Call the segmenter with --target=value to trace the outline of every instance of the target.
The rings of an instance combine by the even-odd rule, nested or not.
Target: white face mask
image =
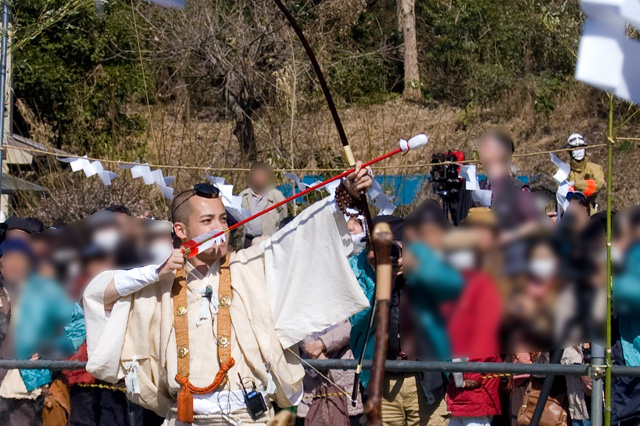
[[[447,260],[449,264],[459,271],[464,271],[472,269],[476,266],[476,258],[474,250],[459,250],[449,253],[447,256]]]
[[[67,271],[68,279],[69,282],[74,282],[76,278],[80,275],[81,270],[81,266],[79,263],[74,261],[74,262],[69,263]]]
[[[549,258],[541,258],[532,260],[529,264],[529,272],[536,278],[540,280],[545,280],[549,279],[553,277],[556,271],[556,265],[554,260]]]
[[[611,247],[611,258],[612,264],[616,265],[617,266],[623,266],[624,262],[624,253],[617,247],[613,245]],[[606,249],[605,251],[605,262],[606,260]]]
[[[585,157],[585,149],[583,148],[579,149],[576,149],[571,151],[571,154],[572,158],[578,161],[580,161],[584,159]]]
[[[169,257],[172,253],[174,248],[172,244],[164,242],[165,243],[156,243],[152,244],[149,248],[149,254],[151,258],[152,263],[160,265],[164,263]]]
[[[113,229],[108,230],[100,231],[93,235],[93,243],[107,251],[113,251],[117,246],[120,240],[120,234],[117,230]]]

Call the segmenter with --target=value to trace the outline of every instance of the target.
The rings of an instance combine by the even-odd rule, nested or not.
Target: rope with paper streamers
[[[163,169],[188,170],[197,171],[244,172],[249,172],[251,168],[233,167],[187,166],[175,165],[166,165],[146,163],[141,163],[138,161],[132,161],[114,160],[68,154],[63,157],[56,153],[40,149],[20,147],[8,145],[4,145],[0,151],[13,150],[39,154],[69,159],[85,159],[91,162],[96,161],[106,164],[111,164],[119,166],[124,165],[138,165],[145,164],[152,168]],[[459,164],[469,164],[478,163],[478,160],[462,160],[464,161],[433,163],[432,162],[392,166],[371,166],[375,170],[426,168],[436,165]],[[273,170],[278,173],[297,172],[306,172],[310,173],[319,172],[336,172],[343,171],[345,168],[278,168]],[[526,153],[515,153],[512,157],[517,158],[541,155],[548,155],[549,153],[568,152],[575,148],[560,148],[560,149],[530,152]],[[596,144],[583,147],[589,149],[599,148],[608,146],[606,144]],[[616,140],[640,141],[640,138],[633,138],[617,137]]]
[[[213,230],[186,242],[181,245],[185,248],[187,257],[191,258],[216,244],[228,233],[241,226],[271,211],[296,199],[315,190],[319,190],[330,185],[339,185],[340,180],[355,172],[357,168],[352,168],[339,174],[310,186],[298,193],[270,206],[263,210],[243,219],[224,230]],[[361,164],[361,168],[366,168],[376,163],[384,160],[400,153],[406,153],[421,147],[428,143],[428,137],[422,133],[413,137],[407,141],[402,139],[399,142],[399,147],[383,155]],[[335,193],[335,191],[330,191],[330,193]]]

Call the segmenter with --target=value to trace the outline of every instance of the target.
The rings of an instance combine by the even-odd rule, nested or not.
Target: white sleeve
[[[148,285],[158,281],[159,277],[157,272],[160,266],[161,265],[150,265],[128,270],[120,270],[116,272],[113,279],[115,287],[119,295],[124,297],[139,291]]]

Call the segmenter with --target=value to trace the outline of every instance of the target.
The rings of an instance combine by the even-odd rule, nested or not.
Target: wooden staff
[[[390,253],[393,237],[388,223],[380,223],[373,230],[373,242],[376,255],[376,308],[377,324],[373,363],[372,365],[369,386],[370,397],[365,406],[365,413],[370,426],[382,426],[381,411],[382,392],[389,335],[390,308],[392,281],[392,267],[390,259]]]

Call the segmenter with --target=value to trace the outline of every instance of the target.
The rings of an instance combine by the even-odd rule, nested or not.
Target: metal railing
[[[565,365],[561,364],[532,364],[498,363],[432,361],[431,361],[386,361],[385,368],[386,372],[436,372],[451,373],[455,372],[491,374],[507,374],[560,375],[591,376],[602,374],[606,366],[602,365],[584,364]],[[83,362],[71,361],[39,360],[35,361],[25,360],[0,360],[0,369],[34,369],[71,370],[84,369],[87,364]],[[305,360],[303,366],[308,369],[326,370],[330,369],[345,370],[356,370],[357,360],[325,359],[327,360]],[[640,367],[621,366],[613,365],[611,371],[613,376],[627,376],[640,377]],[[368,370],[371,366],[371,360],[364,360],[363,369]]]
[[[432,361],[411,361],[395,360],[385,361],[385,371],[391,373],[437,372],[446,373],[473,373],[503,375],[511,375],[530,374],[538,376],[546,376],[549,381],[556,375],[588,376],[593,379],[592,395],[603,395],[604,379],[608,369],[604,363],[604,348],[598,345],[592,345],[592,364],[575,364],[571,365],[555,364],[529,364],[507,363]],[[62,370],[77,370],[86,368],[86,362],[50,360],[6,360],[0,360],[0,369],[39,369]],[[355,370],[357,366],[357,360],[326,359],[322,360],[304,360],[303,365],[306,369],[329,370]],[[591,423],[595,426],[603,425],[603,398],[591,397]],[[636,367],[612,365],[608,372],[612,376],[625,376],[640,377],[640,367]],[[541,394],[538,402],[540,406],[535,409],[539,412],[537,420],[532,419],[532,424],[538,424],[539,418],[544,407],[547,396]],[[372,360],[364,360],[362,368],[368,371],[371,367]]]

